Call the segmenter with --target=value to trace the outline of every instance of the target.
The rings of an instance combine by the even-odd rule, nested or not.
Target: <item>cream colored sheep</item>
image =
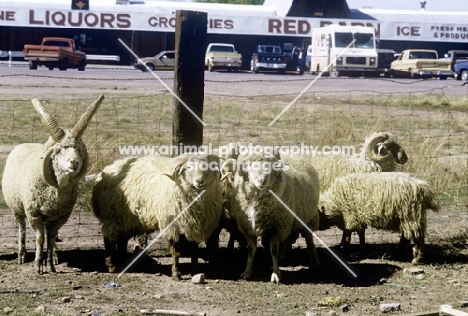
[[[336,178],[341,177],[354,172],[366,173],[375,172],[392,172],[396,170],[396,165],[402,165],[406,163],[408,159],[407,155],[404,149],[399,145],[395,136],[388,132],[377,132],[366,137],[364,143],[362,144],[360,152],[350,156],[338,155],[317,155],[311,158],[311,162],[319,172],[321,193],[326,190]]]
[[[221,186],[219,180],[218,158],[212,155],[198,154],[186,154],[173,158],[155,156],[121,159],[104,168],[101,173],[97,175],[92,195],[93,209],[102,226],[106,255],[106,263],[111,273],[116,271],[116,255],[125,254],[128,240],[134,236],[151,233],[157,230],[167,229],[163,236],[169,243],[173,260],[172,267],[172,277],[177,280],[181,279],[178,266],[180,254],[177,248],[177,243],[180,235],[185,235],[187,240],[199,243],[207,240],[210,235],[218,225],[221,213],[223,200]],[[192,264],[196,265],[198,259],[192,255]],[[171,223],[179,215],[178,221]]]
[[[396,172],[388,172],[386,173],[350,174],[334,181],[328,190],[321,194],[319,206],[320,210],[320,224],[322,228],[336,226],[344,231],[344,248],[348,253],[351,231],[357,231],[360,237],[361,247],[365,245],[364,232],[367,226],[401,233],[403,238],[414,241],[412,264],[421,261],[426,231],[426,219],[427,209],[437,212],[440,208],[440,203],[433,188],[425,181],[413,177],[406,173]]]
[[[241,276],[245,279],[250,279],[253,274],[253,262],[257,247],[257,237],[262,236],[269,239],[270,248],[273,264],[273,272],[271,276],[271,282],[279,283],[281,278],[279,267],[279,263],[287,237],[294,231],[299,231],[303,226],[290,212],[272,193],[273,193],[293,211],[312,231],[318,228],[319,213],[317,208],[319,196],[319,181],[317,172],[307,159],[295,158],[289,159],[286,165],[276,157],[268,157],[257,155],[241,155],[236,162],[236,171],[234,181],[233,199],[231,204],[232,212],[240,230],[247,240],[248,244],[248,256],[246,269]],[[311,232],[307,231],[305,237],[312,267],[319,266]]]
[[[16,146],[7,158],[2,181],[3,194],[6,202],[13,211],[19,226],[19,244],[18,259],[19,263],[23,263],[25,258],[26,218],[36,233],[36,243],[35,268],[38,273],[42,273],[44,237],[47,237],[47,264],[51,272],[56,272],[55,266],[58,262],[55,241],[58,231],[69,218],[77,198],[78,190],[78,181],[85,176],[88,166],[88,153],[82,137],[92,117],[99,107],[104,97],[100,96],[87,110],[72,130],[65,130],[59,127],[56,121],[47,112],[37,99],[32,100],[33,105],[40,116],[42,123],[50,136],[49,140],[44,144],[27,143]]]

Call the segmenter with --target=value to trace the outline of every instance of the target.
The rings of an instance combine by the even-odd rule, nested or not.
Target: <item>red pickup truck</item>
[[[44,66],[52,70],[57,67],[60,70],[66,70],[69,68],[76,68],[80,71],[84,71],[87,63],[86,54],[81,51],[76,49],[74,40],[69,38],[53,37],[45,37],[42,41],[41,45],[26,44],[23,49],[24,59],[29,61],[29,69],[36,70],[38,66]]]

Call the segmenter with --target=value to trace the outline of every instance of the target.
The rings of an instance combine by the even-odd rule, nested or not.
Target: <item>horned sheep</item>
[[[360,173],[383,172],[392,172],[396,170],[396,166],[405,164],[408,159],[407,155],[404,149],[398,144],[397,139],[394,135],[388,132],[376,132],[366,137],[359,152],[350,156],[338,155],[318,155],[311,158],[311,162],[319,172],[321,192],[325,192],[334,180],[345,175],[356,172]],[[341,245],[344,245],[344,241],[345,235],[342,235]],[[319,227],[319,230],[324,230],[324,227]]]
[[[377,172],[392,172],[396,170],[396,165],[402,165],[406,163],[408,159],[407,155],[404,149],[398,144],[397,139],[394,135],[388,132],[376,132],[366,137],[364,143],[362,144],[360,152],[349,156],[341,155],[316,155],[310,159],[315,168],[319,171],[321,192],[326,190],[336,178],[341,177],[354,172],[364,173]]]
[[[98,109],[104,97],[100,96],[86,111],[72,130],[62,129],[36,98],[31,101],[40,116],[43,125],[50,135],[46,144],[26,143],[16,146],[11,152],[7,158],[2,180],[2,188],[5,201],[13,211],[19,226],[19,244],[18,259],[19,263],[24,263],[26,249],[25,245],[26,233],[26,218],[36,233],[35,269],[39,273],[43,273],[43,259],[44,235],[47,240],[47,264],[50,272],[56,272],[55,266],[58,262],[55,242],[59,229],[67,222],[77,198],[78,192],[78,181],[84,177],[88,167],[88,153],[82,137],[93,116]]]
[[[186,239],[197,244],[206,240],[218,225],[223,198],[219,178],[218,157],[211,155],[192,153],[178,156],[174,158],[159,156],[152,156],[121,159],[106,167],[97,175],[92,194],[92,201],[94,213],[101,223],[106,255],[106,264],[111,272],[116,272],[116,255],[125,254],[128,240],[136,235],[149,234],[157,230],[165,230],[163,236],[168,241],[172,258],[172,277],[177,280],[181,279],[178,265],[180,255],[178,247],[179,235],[185,235]],[[198,259],[192,255],[192,266],[196,265]],[[211,165],[216,168],[206,168]]]
[[[440,208],[440,203],[433,188],[426,181],[415,178],[406,173],[398,172],[390,172],[388,173],[350,174],[334,181],[328,190],[321,194],[319,206],[320,210],[320,224],[322,228],[336,226],[344,231],[345,250],[349,248],[351,231],[357,231],[360,237],[360,241],[362,248],[365,242],[364,231],[368,226],[401,233],[403,240],[414,240],[412,263],[417,264],[422,258],[422,250],[424,243],[427,223],[426,216],[428,209],[437,212]]]
[[[237,222],[239,229],[248,242],[248,251],[247,266],[241,277],[248,279],[252,278],[254,257],[257,249],[257,237],[260,236],[269,238],[270,249],[273,265],[273,271],[270,281],[279,283],[281,278],[279,264],[286,239],[293,230],[298,230],[303,226],[288,209],[293,211],[312,231],[318,228],[319,220],[318,208],[319,190],[319,181],[317,172],[307,159],[294,158],[289,160],[287,165],[276,156],[268,157],[261,155],[249,154],[247,155],[240,155],[236,162],[236,172],[234,178],[234,188],[231,206],[233,215]],[[311,231],[307,230],[305,237],[312,268],[319,266]]]

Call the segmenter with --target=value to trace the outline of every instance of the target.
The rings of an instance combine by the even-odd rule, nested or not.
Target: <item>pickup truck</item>
[[[391,64],[395,59],[395,51],[392,49],[377,49],[378,59],[377,72],[379,75],[383,75],[385,77],[389,77],[391,73]]]
[[[257,45],[256,49],[252,55],[250,67],[252,72],[257,73],[266,70],[266,71],[271,70],[275,71],[279,73],[285,73],[287,66],[287,57],[283,53],[281,47],[276,45]]]
[[[219,43],[210,43],[207,48],[205,56],[205,68],[211,72],[215,70],[231,70],[236,72],[240,69],[242,62],[242,55],[237,52],[233,44]]]
[[[445,54],[443,59],[448,60],[450,60],[452,69],[453,70],[455,79],[459,80],[468,81],[468,51],[466,50],[450,50]]]
[[[28,44],[24,45],[23,52],[25,60],[29,61],[29,68],[32,70],[36,70],[38,66],[44,66],[52,70],[57,67],[60,70],[66,70],[69,68],[76,68],[80,71],[84,71],[87,63],[86,53],[76,49],[74,40],[69,38],[55,37],[44,37],[40,45]]]
[[[418,49],[410,49],[402,51],[399,57],[391,63],[391,72],[394,77],[401,76],[409,76],[413,78],[424,78],[437,77],[442,80],[444,80],[454,75],[451,69],[451,62],[448,60],[439,59],[438,54],[436,50]]]

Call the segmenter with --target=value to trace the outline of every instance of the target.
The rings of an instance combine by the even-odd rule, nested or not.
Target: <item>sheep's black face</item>
[[[387,145],[388,150],[390,151],[392,155],[395,159],[395,163],[402,165],[406,163],[408,159],[407,155],[405,151],[402,147],[397,144],[393,143],[391,143]]]

